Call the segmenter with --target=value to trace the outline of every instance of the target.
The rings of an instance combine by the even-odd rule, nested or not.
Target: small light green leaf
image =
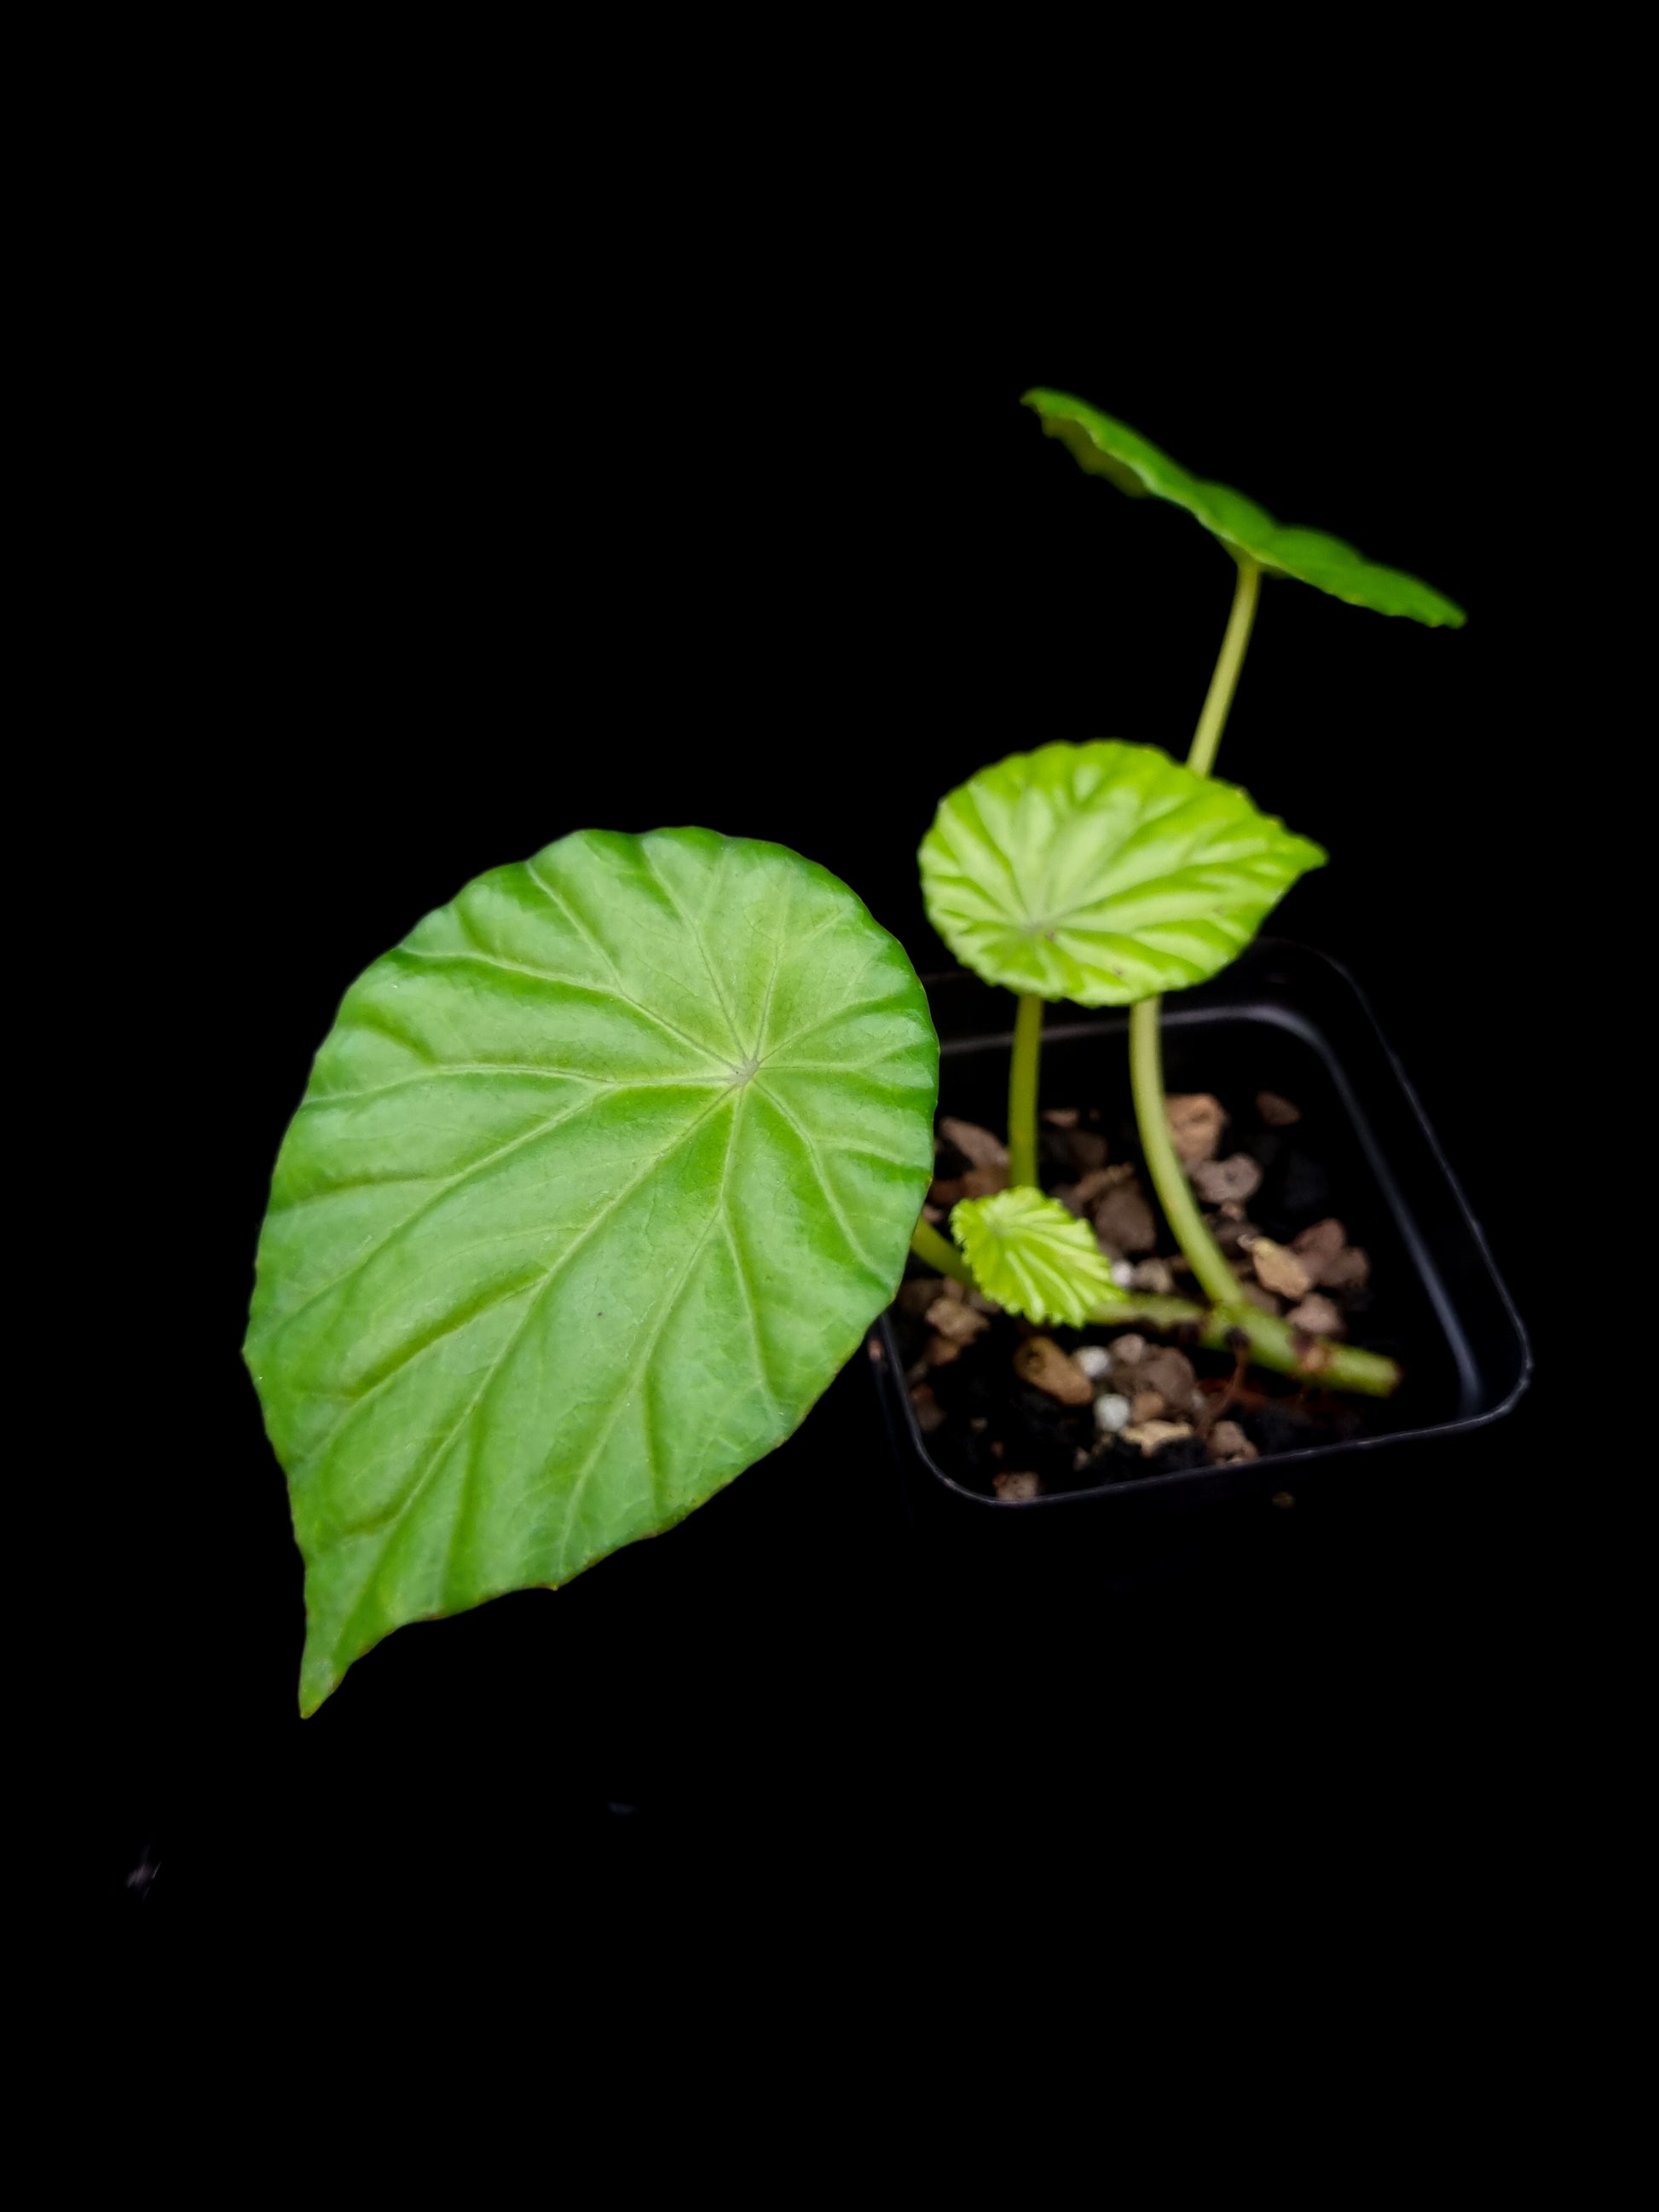
[[[245,1352],[289,1483],[307,1595],[301,1709],[313,1711],[355,1660],[402,1623],[461,1611],[513,1589],[562,1583],[607,1553],[677,1522],[793,1431],[895,1291],[931,1171],[938,1048],[923,994],[905,953],[836,877],[782,848],[687,828],[640,836],[585,831],[477,879],[365,973],[347,994],[276,1164]]]
[[[1126,1300],[1088,1224],[1071,1213],[1060,1202],[1027,1185],[956,1203],[950,1218],[952,1232],[963,1249],[980,1290],[998,1304],[1036,1322],[1081,1327],[1098,1307]]]
[[[1321,848],[1258,811],[1242,789],[1177,764],[1157,747],[1102,740],[1080,745],[1054,743],[985,769],[945,798],[918,855],[928,918],[957,957],[989,981],[1017,992],[1091,1006],[1123,1005],[1201,982],[1231,961],[1297,877],[1326,860]]]
[[[1369,562],[1349,544],[1324,532],[1279,526],[1267,511],[1225,485],[1197,479],[1130,428],[1066,393],[1037,387],[1024,394],[1022,403],[1037,412],[1045,434],[1063,442],[1086,471],[1104,477],[1133,495],[1153,495],[1184,507],[1237,556],[1255,561],[1267,573],[1294,577],[1347,603],[1433,626],[1461,627],[1467,618],[1462,608],[1413,575]]]

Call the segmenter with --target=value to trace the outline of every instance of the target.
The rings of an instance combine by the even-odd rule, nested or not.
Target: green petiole
[[[1040,995],[1022,993],[1018,998],[1011,1064],[1008,1123],[1009,1187],[1037,1186],[1037,1148],[1036,1120],[1039,1067],[1043,1002]]]
[[[1230,1275],[1227,1298],[1209,1308],[1174,1297],[1145,1296],[1114,1300],[1097,1308],[1089,1317],[1095,1325],[1118,1326],[1138,1322],[1170,1333],[1191,1327],[1206,1349],[1230,1350],[1237,1330],[1249,1339],[1251,1358],[1259,1364],[1298,1379],[1368,1395],[1388,1395],[1398,1381],[1398,1371],[1392,1361],[1354,1348],[1311,1340],[1243,1301]],[[912,1236],[912,1251],[927,1266],[972,1287],[974,1278],[959,1249],[932,1224],[921,1220]]]
[[[1170,1135],[1163,1078],[1159,1000],[1147,1000],[1133,1006],[1130,1015],[1130,1069],[1134,1107],[1147,1169],[1169,1224],[1205,1293],[1217,1304],[1232,1305],[1240,1300],[1237,1278],[1204,1221]]]
[[[939,1272],[971,1286],[974,1281],[971,1272],[958,1249],[933,1225],[923,1219],[918,1221],[912,1235],[911,1249],[915,1256]]]
[[[1235,1332],[1243,1332],[1249,1340],[1250,1358],[1260,1365],[1306,1382],[1364,1395],[1387,1396],[1398,1385],[1399,1370],[1393,1360],[1363,1350],[1306,1336],[1283,1321],[1243,1301],[1206,1308],[1175,1297],[1140,1297],[1101,1308],[1090,1317],[1095,1324],[1111,1325],[1136,1321],[1169,1332],[1195,1324],[1200,1344],[1212,1350],[1230,1350]]]
[[[1168,1223],[1197,1280],[1216,1308],[1223,1340],[1229,1328],[1242,1328],[1250,1338],[1251,1356],[1261,1364],[1288,1373],[1312,1373],[1329,1386],[1385,1396],[1397,1386],[1401,1376],[1395,1362],[1325,1340],[1310,1340],[1242,1299],[1234,1272],[1206,1226],[1170,1136],[1163,1072],[1160,1024],[1161,999],[1136,1002],[1130,1014],[1130,1066],[1135,1113],[1147,1168]],[[1195,774],[1207,775],[1212,767],[1250,638],[1261,574],[1255,562],[1241,558],[1232,609],[1187,763]]]
[[[1240,557],[1236,590],[1224,636],[1188,754],[1188,766],[1201,776],[1211,774],[1250,637],[1257,605],[1261,572],[1255,562]]]

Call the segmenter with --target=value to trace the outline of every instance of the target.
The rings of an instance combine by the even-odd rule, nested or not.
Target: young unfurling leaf
[[[1081,1327],[1099,1307],[1125,1300],[1089,1224],[1035,1188],[1024,1186],[957,1203],[951,1214],[951,1229],[962,1246],[981,1291],[1006,1309],[1038,1322]]]

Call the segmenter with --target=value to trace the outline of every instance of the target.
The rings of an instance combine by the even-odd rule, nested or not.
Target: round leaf
[[[301,1707],[314,1711],[354,1660],[401,1623],[461,1610],[519,1587],[561,1584],[611,1550],[672,1525],[793,1431],[895,1290],[932,1169],[938,1049],[923,994],[904,952],[836,878],[783,848],[687,829],[638,836],[585,831],[477,879],[365,973],[347,994],[281,1151],[262,1238],[246,1355],[289,1486],[308,1608]]]
[[[1455,603],[1408,574],[1369,562],[1352,547],[1325,532],[1279,526],[1267,511],[1225,485],[1197,479],[1130,428],[1067,394],[1037,387],[1024,395],[1023,403],[1038,413],[1045,434],[1061,440],[1087,472],[1103,476],[1133,495],[1152,495],[1182,507],[1239,557],[1252,560],[1269,574],[1291,576],[1352,605],[1436,626],[1462,627],[1467,616]]]
[[[1004,1307],[1040,1323],[1062,1322],[1079,1328],[1100,1308],[1126,1300],[1089,1224],[1069,1212],[1064,1205],[1029,1185],[957,1202],[951,1213],[951,1228],[963,1249],[981,1291]]]
[[[1297,877],[1325,860],[1322,849],[1257,810],[1242,789],[1177,764],[1158,748],[1111,741],[1051,744],[987,768],[945,799],[919,853],[928,918],[955,956],[988,981],[1014,991],[1091,1006],[1123,1005],[1203,981],[1233,959]]]

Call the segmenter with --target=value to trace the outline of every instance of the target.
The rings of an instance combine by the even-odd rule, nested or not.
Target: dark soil
[[[1140,1323],[1039,1329],[933,1276],[914,1260],[892,1316],[927,1449],[944,1474],[965,1486],[1013,1502],[1054,1492],[1085,1490],[1231,1462],[1277,1456],[1396,1425],[1391,1408],[1279,1376]],[[1365,1251],[1350,1240],[1340,1215],[1344,1198],[1316,1114],[1305,1117],[1294,1101],[1267,1092],[1234,1096],[1173,1097],[1172,1120],[1210,1222],[1253,1300],[1308,1327],[1385,1352],[1395,1349]],[[1133,1120],[1064,1105],[1044,1112],[1039,1174],[1043,1187],[1090,1219],[1126,1287],[1200,1297],[1147,1189]],[[1000,1146],[989,1133],[942,1115],[930,1212],[942,1225],[967,1176],[983,1189]],[[1056,1360],[1037,1339],[1068,1356]]]

